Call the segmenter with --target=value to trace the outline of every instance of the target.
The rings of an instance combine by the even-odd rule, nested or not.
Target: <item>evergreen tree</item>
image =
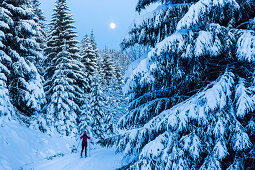
[[[31,4],[33,8],[33,12],[35,15],[35,21],[38,26],[38,28],[36,38],[37,43],[40,45],[40,50],[42,54],[43,52],[46,47],[47,35],[46,30],[46,26],[44,22],[46,21],[46,20],[40,7],[40,2],[37,0],[31,0]],[[44,73],[45,68],[42,67],[44,67],[43,62],[45,58],[43,54],[36,62],[36,66],[40,74],[43,75]]]
[[[9,69],[10,73],[6,77],[6,86],[8,87],[10,96],[14,106],[16,106],[18,110],[29,116],[30,116],[41,110],[41,105],[44,103],[45,99],[44,100],[45,95],[43,90],[41,78],[35,66],[37,59],[41,57],[41,53],[39,48],[39,44],[35,41],[38,28],[38,26],[35,21],[35,16],[32,12],[30,1],[26,0],[19,1],[11,0],[3,0],[0,5],[3,10],[6,11],[6,18],[4,15],[4,20],[9,20],[3,26],[9,29],[5,29],[4,54],[7,58],[8,55],[9,61],[4,65]]]
[[[101,81],[99,88],[101,93],[100,93],[102,101],[103,116],[102,129],[104,133],[104,135],[99,142],[104,145],[107,145],[106,139],[114,135],[115,131],[115,126],[119,117],[125,113],[127,104],[125,98],[122,93],[123,81],[122,69],[126,69],[124,68],[121,69],[120,63],[121,61],[119,57],[121,56],[120,53],[115,50],[104,49],[99,51],[100,60],[101,60],[99,67],[100,75],[97,77],[101,77]],[[112,61],[114,60],[115,62]]]
[[[106,128],[109,118],[107,111],[105,110],[106,106],[106,97],[103,91],[101,69],[101,65],[99,53],[95,43],[95,38],[92,30],[92,32],[89,38],[87,35],[83,38],[80,48],[80,55],[82,56],[82,60],[81,60],[85,67],[82,69],[85,73],[84,82],[86,82],[84,90],[84,104],[82,108],[82,113],[79,119],[80,121],[79,126],[81,131],[88,130],[95,140],[99,140],[103,138],[106,134],[107,128]]]
[[[112,59],[106,50],[105,51],[104,53],[103,51],[103,56],[101,56],[102,60],[101,67],[100,66],[101,70],[101,75],[104,82],[105,83],[107,84],[105,85],[109,85],[109,84],[112,80],[114,71]]]
[[[90,125],[92,128],[92,133],[95,138],[99,139],[103,138],[105,134],[104,130],[105,130],[103,126],[108,122],[107,119],[107,114],[105,109],[106,103],[105,104],[106,100],[104,94],[101,88],[102,88],[101,84],[98,83],[100,83],[100,79],[97,78],[100,76],[97,72],[96,74],[97,76],[94,77],[93,82],[91,85],[91,93],[89,94],[90,100],[89,107],[90,107],[89,111],[89,115],[90,115],[92,119],[91,120]]]
[[[128,167],[135,169],[218,169],[235,168],[240,169],[254,167],[254,157],[251,156],[254,151],[254,134],[248,133],[253,129],[254,115],[254,85],[251,79],[253,75],[255,58],[254,49],[254,29],[253,25],[255,14],[253,9],[255,5],[254,1],[230,0],[216,1],[212,0],[170,1],[156,1],[138,0],[137,10],[140,11],[152,3],[157,2],[163,3],[156,10],[151,13],[135,20],[133,27],[122,43],[123,48],[128,48],[136,43],[147,46],[153,47],[146,58],[141,61],[137,68],[133,70],[126,84],[126,89],[130,102],[129,113],[122,117],[119,123],[120,129],[129,129],[126,133],[114,138],[120,151],[124,151],[128,155],[133,155],[133,160]],[[249,159],[253,159],[253,164],[248,164]]]
[[[47,96],[47,104],[45,108],[45,111],[47,115],[47,121],[48,125],[52,128],[56,128],[59,133],[65,135],[74,135],[77,131],[77,114],[79,117],[80,111],[80,107],[82,104],[82,98],[83,92],[82,90],[84,73],[80,70],[84,67],[80,61],[80,57],[78,54],[77,42],[75,39],[76,35],[74,31],[73,20],[68,7],[65,0],[56,0],[56,8],[54,8],[54,13],[52,17],[50,33],[46,51],[47,55],[46,63],[47,67],[45,78],[45,88]]]
[[[9,118],[10,118],[12,114],[14,114],[13,110],[13,106],[11,102],[10,96],[7,84],[7,77],[9,77],[10,71],[8,67],[8,66],[11,62],[11,58],[5,53],[6,45],[5,47],[6,41],[7,41],[6,36],[10,30],[9,25],[9,24],[13,22],[10,16],[10,15],[9,11],[5,9],[0,5],[0,22],[1,20],[0,29],[0,117],[5,116]]]
[[[46,20],[40,7],[40,2],[37,0],[31,0],[31,4],[33,8],[33,12],[35,15],[35,21],[38,25],[39,27],[36,40],[37,40],[37,41],[40,45],[41,50],[42,49],[45,49],[46,45],[46,26],[44,22],[46,21]]]
[[[92,33],[89,39],[88,35],[86,35],[83,39],[80,48],[80,54],[82,58],[81,61],[85,67],[85,70],[83,71],[86,71],[88,79],[90,79],[94,76],[98,69],[98,50],[95,43],[95,40],[93,32]],[[88,83],[91,84],[91,82]]]

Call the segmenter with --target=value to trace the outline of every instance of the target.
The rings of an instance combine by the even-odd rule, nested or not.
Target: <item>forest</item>
[[[47,23],[39,0],[0,0],[0,169],[83,169],[92,170],[103,169],[166,170],[185,169],[213,170],[223,169],[232,170],[255,169],[255,0],[137,0],[136,11],[143,14],[134,19],[120,45],[121,49],[98,48],[96,35],[91,29],[79,43],[74,19],[67,0],[56,0],[50,23]],[[80,137],[84,131],[91,137],[87,159],[80,159]],[[106,167],[96,168],[95,164],[100,164],[102,160]],[[156,8],[146,13],[147,8],[156,4]],[[59,162],[50,164],[46,167],[52,159]],[[74,161],[79,161],[79,166]]]

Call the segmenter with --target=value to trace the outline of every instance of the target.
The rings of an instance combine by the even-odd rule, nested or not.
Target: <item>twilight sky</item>
[[[105,48],[105,47],[109,48],[120,49],[119,45],[122,39],[127,33],[130,25],[134,19],[138,15],[135,11],[135,7],[138,0],[67,0],[67,3],[71,10],[71,12],[75,21],[74,25],[76,26],[76,30],[78,35],[78,40],[80,41],[86,33],[90,34],[92,28],[96,37],[96,41],[99,48]],[[41,8],[42,8],[47,19],[47,24],[50,21],[52,12],[55,2],[55,0],[40,0],[41,4]],[[109,25],[112,22],[116,23],[116,29],[110,29]]]

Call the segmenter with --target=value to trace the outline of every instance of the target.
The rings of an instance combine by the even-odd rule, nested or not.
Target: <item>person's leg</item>
[[[82,154],[85,146],[83,142],[82,141],[82,145],[81,156],[82,158]],[[86,154],[86,148],[85,150],[85,156]]]
[[[87,157],[87,143],[85,143],[85,157]]]

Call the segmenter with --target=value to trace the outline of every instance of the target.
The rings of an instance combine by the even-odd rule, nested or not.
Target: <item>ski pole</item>
[[[90,144],[89,143],[91,142],[88,142],[88,155],[90,158]]]
[[[78,151],[78,149],[81,139],[80,139],[76,149],[77,153]]]

